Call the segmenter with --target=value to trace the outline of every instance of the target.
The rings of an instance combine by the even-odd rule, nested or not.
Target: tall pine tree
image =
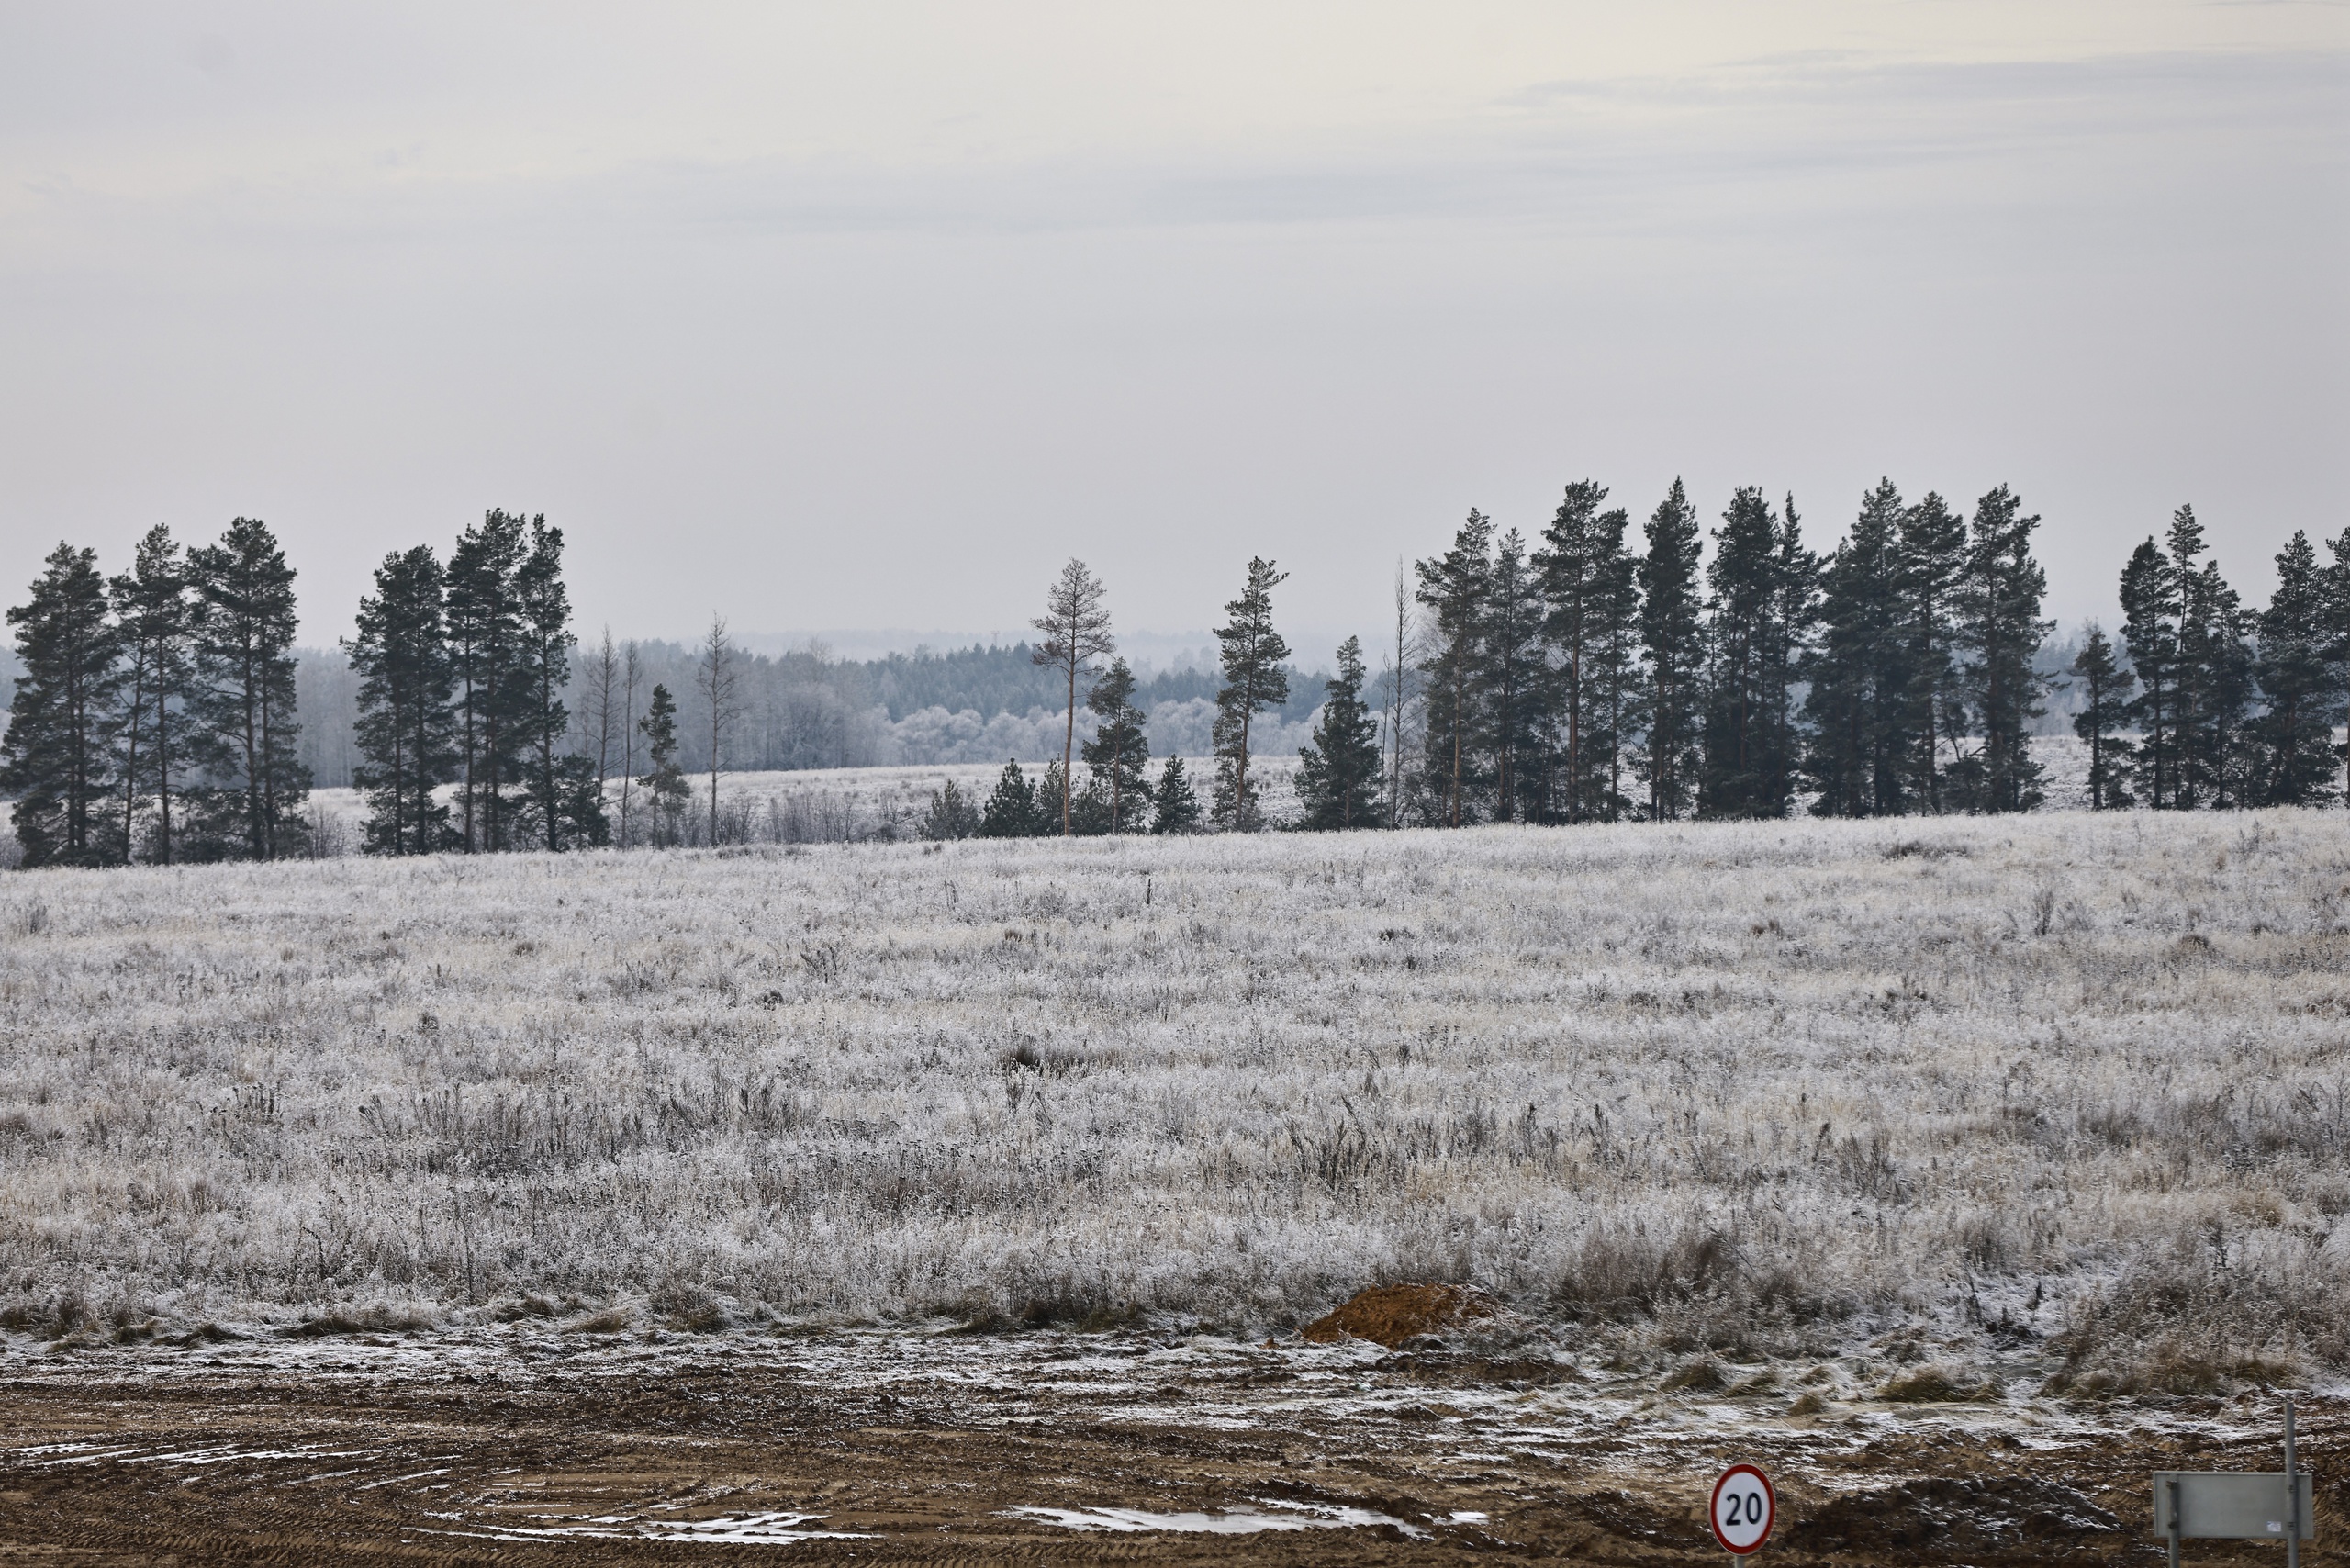
[[[1646,524],[1647,549],[1638,566],[1643,668],[1639,707],[1645,733],[1639,769],[1649,787],[1648,815],[1658,822],[1676,818],[1687,812],[1696,790],[1705,713],[1704,687],[1705,650],[1698,587],[1699,525],[1679,478]]]
[[[207,853],[267,861],[297,854],[307,846],[307,823],[302,812],[310,787],[309,770],[298,758],[294,642],[298,624],[293,571],[272,531],[257,519],[235,519],[218,543],[189,552],[189,575],[199,601],[195,639],[196,680],[192,711],[209,742],[207,759],[214,775],[203,798],[208,806]]]
[[[195,610],[182,551],[164,525],[157,524],[140,540],[131,571],[112,580],[110,591],[129,664],[121,750],[124,792],[121,842],[126,860],[142,852],[156,863],[172,864],[175,855],[174,799],[185,783],[187,711],[195,682],[193,632]],[[139,821],[149,812],[151,827],[142,834]]]
[[[1953,711],[1971,714],[1978,735],[1976,750],[1954,769],[1953,803],[1985,813],[2026,811],[2040,802],[2042,767],[2030,754],[2031,722],[2045,711],[2040,699],[2045,683],[2033,661],[2053,623],[2041,619],[2046,575],[2031,552],[2031,539],[2042,520],[2021,514],[2019,500],[2004,484],[1981,498],[1973,515],[1966,562],[1955,599],[1960,662]]]
[[[2088,744],[2090,757],[2088,779],[2092,811],[2118,810],[2132,801],[2125,780],[2132,745],[2118,733],[2127,724],[2129,689],[2135,680],[2131,671],[2120,666],[2113,645],[2101,627],[2091,623],[2070,669],[2083,693],[2083,707],[2074,719],[2075,734]]]
[[[2327,543],[2332,559],[2324,570],[2322,596],[2323,633],[2321,640],[2324,658],[2333,676],[2326,708],[2330,722],[2335,715],[2350,720],[2350,526]],[[2350,763],[2350,745],[2344,745],[2334,755]]]
[[[2260,618],[2257,675],[2266,707],[2256,725],[2257,784],[2245,804],[2316,805],[2333,800],[2336,766],[2333,739],[2333,676],[2328,656],[2326,580],[2306,532],[2298,531],[2277,557],[2278,583],[2269,606]]]
[[[1805,712],[1810,728],[1804,771],[1818,794],[1815,814],[1853,817],[1897,814],[1905,810],[1910,750],[1906,723],[1912,703],[1900,542],[1906,507],[1889,476],[1865,496],[1854,524],[1820,573],[1819,642],[1806,661]]]
[[[1636,646],[1637,595],[1633,561],[1624,547],[1628,514],[1620,508],[1601,511],[1607,489],[1589,480],[1569,485],[1533,562],[1547,611],[1544,633],[1558,658],[1551,725],[1559,755],[1551,812],[1568,822],[1614,819],[1627,807],[1619,789],[1622,728]]]
[[[109,618],[106,584],[93,551],[62,543],[47,557],[27,601],[7,610],[23,671],[17,676],[6,740],[0,743],[0,786],[17,794],[12,818],[25,866],[96,866],[120,858],[114,844],[111,733],[122,681],[120,633]]]
[[[355,740],[362,759],[352,781],[370,807],[361,840],[366,853],[395,856],[426,855],[451,846],[450,810],[435,790],[454,778],[457,761],[451,709],[452,672],[445,635],[442,568],[428,544],[389,554],[375,572],[375,595],[361,599],[353,636],[343,644],[359,685]]]
[[[1494,821],[1547,821],[1551,783],[1547,720],[1552,680],[1543,640],[1544,611],[1538,577],[1529,563],[1523,538],[1514,529],[1501,536],[1494,559],[1482,647],[1483,665],[1480,674],[1487,697]]]
[[[1270,560],[1251,558],[1242,596],[1225,606],[1228,622],[1217,631],[1223,682],[1212,736],[1218,767],[1211,819],[1231,831],[1254,831],[1264,825],[1258,790],[1249,775],[1252,721],[1258,712],[1287,702],[1289,646],[1272,626],[1271,590],[1287,577]]]
[[[517,644],[518,699],[514,706],[517,743],[525,768],[523,808],[534,838],[550,851],[606,843],[610,836],[594,759],[564,752],[571,718],[561,694],[571,675],[571,652],[577,641],[570,627],[571,609],[562,574],[563,534],[536,515],[530,524],[528,551],[514,573],[514,595],[520,634]]]
[[[2197,562],[2205,548],[2205,534],[2190,506],[2182,506],[2175,514],[2167,540],[2171,576],[2168,595],[2176,614],[2177,656],[2174,671],[2177,701],[2176,726],[2178,746],[2177,804],[2184,808],[2241,804],[2248,756],[2244,737],[2253,689],[2253,662],[2249,625],[2237,593],[2221,576],[2216,561]]]
[[[2147,805],[2158,810],[2180,805],[2179,700],[2177,682],[2179,652],[2172,562],[2151,535],[2136,548],[2121,573],[2119,588],[2124,646],[2140,691],[2124,711],[2141,736],[2134,748],[2134,778]]]
[[[1102,606],[1106,587],[1073,556],[1049,588],[1046,612],[1030,623],[1045,636],[1032,653],[1033,663],[1059,671],[1065,678],[1064,746],[1058,791],[1044,806],[1058,819],[1058,831],[1066,837],[1073,831],[1072,804],[1069,781],[1072,771],[1078,681],[1091,671],[1092,659],[1115,652],[1110,617]]]
[[[525,631],[516,581],[527,552],[523,517],[492,510],[462,534],[451,554],[445,576],[447,616],[455,681],[460,758],[460,830],[463,847],[470,853],[509,848],[511,833],[509,794],[521,781],[523,749],[530,736],[528,680],[521,667]]]
[[[1930,492],[1902,515],[1899,541],[1901,621],[1904,644],[1902,672],[1908,684],[1898,736],[1910,808],[1940,812],[1949,808],[1942,783],[1945,752],[1953,753],[1967,724],[1959,671],[1961,633],[1959,604],[1971,558],[1965,519],[1951,510],[1937,492]]]
[[[1800,544],[1798,521],[1790,504],[1783,521],[1757,488],[1740,487],[1725,513],[1706,573],[1710,589],[1704,749],[1698,792],[1700,811],[1713,817],[1782,817],[1792,801],[1797,758],[1790,709],[1796,652],[1808,633],[1817,563]]]
[[[1492,521],[1472,507],[1450,550],[1439,556],[1416,563],[1417,601],[1430,611],[1428,651],[1420,667],[1426,677],[1423,736],[1427,794],[1437,802],[1442,825],[1457,827],[1474,818],[1472,799],[1481,785],[1481,745],[1487,725],[1485,632],[1493,588]]]

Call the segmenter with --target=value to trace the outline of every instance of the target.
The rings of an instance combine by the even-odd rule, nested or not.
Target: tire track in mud
[[[1785,1562],[2123,1562],[2144,1560],[2144,1473],[2169,1464],[2250,1468],[2272,1461],[2256,1409],[2227,1406],[1837,1410],[1830,1419],[1790,1421],[1757,1402],[1673,1400],[1583,1380],[1497,1380],[1477,1367],[1400,1366],[1348,1350],[1294,1353],[1040,1335],[944,1343],[837,1335],[798,1346],[612,1348],[558,1362],[476,1355],[450,1363],[401,1346],[308,1357],[274,1346],[193,1365],[136,1355],[28,1365],[0,1391],[0,1563],[594,1563],[776,1562],[1427,1563],[1553,1560],[1644,1565],[1720,1562],[1698,1516],[1703,1483],[1733,1454],[1772,1468],[1787,1518],[1770,1555]],[[2321,1544],[2304,1561],[2341,1563],[2342,1459],[2350,1456],[2350,1400],[2304,1405],[2304,1451],[2321,1476]],[[1246,1534],[1125,1527],[1188,1514]],[[2213,1546],[2199,1562],[2269,1561]]]

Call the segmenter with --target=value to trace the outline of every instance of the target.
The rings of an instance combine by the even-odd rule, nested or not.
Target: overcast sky
[[[1122,625],[1175,631],[1209,625],[1257,553],[1292,572],[1276,602],[1303,642],[1382,625],[1396,557],[1438,550],[1472,504],[1534,535],[1569,479],[1595,476],[1641,518],[1680,474],[1711,523],[1740,483],[1794,494],[1814,543],[1831,545],[1877,476],[1967,500],[2004,480],[2042,516],[2053,614],[2105,613],[2127,548],[2191,499],[2239,586],[2263,599],[2283,539],[2350,524],[2350,6],[2171,0],[1452,4],[632,6],[0,4],[0,586],[13,601],[60,536],[95,545],[112,570],[151,522],[207,537],[240,512],[270,521],[302,575],[307,640],[331,640],[387,549],[447,539],[490,505],[543,512],[565,529],[584,628],[686,637],[721,612],[738,629],[1016,627],[1071,553],[1102,573]]]

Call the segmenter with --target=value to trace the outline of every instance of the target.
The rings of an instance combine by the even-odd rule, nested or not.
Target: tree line
[[[2034,517],[2001,485],[1962,511],[1933,492],[1908,502],[1888,478],[1867,494],[1846,537],[1824,557],[1806,545],[1795,503],[1740,487],[1709,533],[1677,479],[1632,540],[1630,515],[1592,480],[1572,484],[1537,542],[1472,510],[1446,550],[1397,573],[1393,635],[1375,682],[1358,637],[1344,644],[1294,771],[1300,825],[1311,829],[1786,816],[1803,801],[1822,816],[2030,810],[2043,793],[2027,738],[2051,679],[2034,666],[2048,632]],[[612,638],[577,660],[558,528],[493,510],[441,554],[421,543],[385,557],[344,646],[357,686],[354,784],[365,801],[364,850],[403,855],[680,842],[689,810],[718,824],[721,759],[743,714],[744,656],[717,620],[689,665],[706,798],[685,775],[677,694]],[[161,525],[139,540],[129,570],[108,579],[90,549],[62,542],[9,621],[20,665],[0,763],[25,865],[275,859],[308,850],[309,773],[297,756],[295,572],[263,522],[237,518],[216,543],[186,550]],[[2256,611],[2223,578],[2189,506],[2123,566],[2119,641],[2091,626],[2070,668],[2095,809],[2326,804],[2341,798],[2335,725],[2350,708],[2350,528],[2319,550],[2301,532],[2278,554],[2277,592]],[[985,801],[941,790],[923,828],[934,838],[1264,828],[1263,721],[1298,701],[1271,598],[1287,575],[1257,557],[1217,631],[1212,778],[1194,782],[1179,757],[1152,762],[1135,674],[1116,654],[1103,584],[1074,559],[1050,588],[1028,660],[1061,702],[1063,753],[1034,780],[1011,763]],[[588,688],[576,722],[565,696],[578,668]],[[1094,733],[1077,734],[1080,696]]]
[[[2046,577],[2031,548],[2041,521],[2003,484],[1963,511],[1931,491],[1911,503],[1888,478],[1867,493],[1848,535],[1825,557],[1806,546],[1795,501],[1738,487],[1710,535],[1677,479],[1632,540],[1630,514],[1592,480],[1572,484],[1537,543],[1472,510],[1447,550],[1398,575],[1393,640],[1374,711],[1359,638],[1348,640],[1296,771],[1300,827],[1785,818],[1804,801],[1820,816],[2029,811],[2044,798],[2029,738],[2052,681],[2035,664],[2053,623],[2042,618]],[[2091,625],[2065,679],[2082,693],[2074,729],[2088,744],[2093,808],[2316,805],[2340,800],[2334,724],[2350,707],[2350,528],[2331,543],[2325,566],[2303,531],[2277,557],[2279,585],[2266,610],[2251,612],[2209,559],[2191,508],[2178,510],[2164,546],[2149,537],[2122,571],[2122,644]],[[1264,824],[1249,779],[1251,716],[1290,698],[1269,596],[1284,576],[1258,559],[1224,629],[1210,827],[1246,831]],[[1088,750],[1092,779],[1074,785],[1066,754],[1035,785],[1011,764],[983,809],[943,790],[924,830],[935,836],[1190,830],[1197,805],[1121,824],[1108,768]],[[1100,584],[1073,560],[1054,589],[1036,660],[1062,670],[1073,699],[1083,659],[1111,647]],[[1114,705],[1132,680],[1119,662],[1098,689]]]
[[[95,551],[62,543],[48,556],[26,602],[7,610],[20,662],[5,743],[0,741],[0,788],[16,797],[11,819],[25,865],[84,865],[275,858],[305,851],[309,773],[296,756],[294,571],[265,524],[240,517],[215,543],[186,550],[160,524],[139,540],[130,569],[109,579],[100,572]]]

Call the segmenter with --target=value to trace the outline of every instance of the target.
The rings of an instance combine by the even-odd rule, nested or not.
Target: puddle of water
[[[1162,1531],[1238,1535],[1271,1531],[1391,1526],[1416,1539],[1428,1539],[1427,1532],[1404,1520],[1376,1511],[1343,1506],[1298,1503],[1281,1499],[1259,1499],[1261,1506],[1280,1512],[1240,1510],[1212,1514],[1203,1512],[1160,1512],[1118,1507],[1080,1508],[1018,1507],[1003,1510],[1003,1517],[1027,1518],[1075,1530],[1125,1533]]]

